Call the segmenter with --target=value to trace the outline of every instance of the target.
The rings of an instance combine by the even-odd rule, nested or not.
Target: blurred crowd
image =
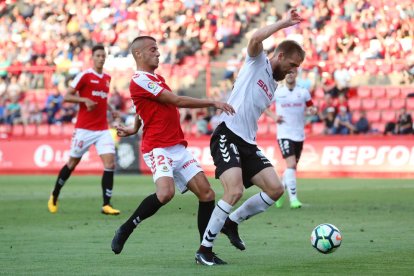
[[[159,41],[162,64],[177,66],[169,68],[173,75],[180,70],[179,65],[184,62],[186,57],[204,58],[217,56],[225,47],[229,47],[238,40],[249,24],[252,16],[258,15],[261,11],[261,1],[241,1],[237,0],[215,1],[190,0],[180,1],[176,0],[138,1],[93,0],[89,1],[75,0],[56,1],[38,0],[30,0],[12,1],[0,1],[0,121],[9,123],[41,121],[41,117],[49,123],[60,122],[66,114],[61,103],[61,96],[55,97],[55,93],[62,94],[68,83],[76,74],[90,66],[91,54],[91,47],[96,44],[103,44],[108,50],[108,56],[105,68],[120,70],[133,68],[132,59],[127,58],[129,44],[137,35],[151,35]],[[47,87],[50,95],[45,100],[30,108],[35,119],[25,116],[22,106],[25,102],[25,91]],[[174,83],[187,79],[180,76],[174,79]],[[49,75],[43,72],[51,68],[55,68]],[[113,89],[125,89],[114,84]],[[44,116],[40,116],[37,112],[43,112]],[[52,103],[54,112],[50,112]],[[196,71],[197,67],[189,70]]]

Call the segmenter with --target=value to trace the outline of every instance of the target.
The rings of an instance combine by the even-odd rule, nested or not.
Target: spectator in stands
[[[370,125],[366,115],[365,109],[360,111],[360,116],[358,120],[355,124],[355,133],[360,134],[367,134],[370,130]]]
[[[22,88],[19,84],[18,81],[18,77],[15,75],[14,75],[10,78],[10,82],[8,85],[7,89],[7,93],[9,98],[16,98],[20,99],[22,95]]]
[[[335,106],[336,110],[340,110],[341,107],[345,107],[348,113],[350,110],[347,98],[345,95],[345,94],[342,93],[338,95],[338,97],[335,102]]]
[[[346,95],[348,91],[350,86],[351,76],[349,71],[345,63],[336,63],[336,68],[333,74],[335,83],[335,85],[334,89],[335,89],[339,90],[334,94],[344,94]]]
[[[192,132],[192,128],[194,124],[195,116],[195,109],[184,108],[180,108],[182,109],[179,109],[180,115],[180,123],[183,129],[184,134],[186,135],[190,135]]]
[[[312,90],[313,92],[313,84],[311,79],[310,79],[308,70],[301,70],[299,75],[297,79],[297,86],[301,87],[311,92]]]
[[[407,112],[406,108],[404,106],[401,110],[399,115],[398,118],[396,126],[396,134],[404,135],[407,134],[412,134],[413,132],[413,122],[411,114]]]
[[[332,97],[330,94],[326,94],[325,93],[324,98],[318,109],[319,114],[318,112],[319,119],[320,121],[324,121],[327,116],[329,112],[333,112],[334,118],[336,114],[336,110],[334,102]]]
[[[330,94],[332,98],[336,98],[338,95],[338,90],[336,89],[336,85],[334,80],[332,76],[328,72],[324,72],[322,73],[321,84],[322,88],[325,94]]]
[[[327,108],[326,110],[326,114],[323,119],[324,125],[324,129],[323,133],[328,135],[335,134],[334,121],[335,123],[335,108],[331,106],[332,107]]]
[[[0,98],[4,98],[4,100],[7,96],[7,92],[6,94],[7,88],[7,81],[6,83],[5,78],[1,78],[0,76]]]
[[[351,115],[344,106],[341,106],[337,115],[336,116],[334,123],[334,130],[335,134],[340,134],[344,135],[351,134],[355,132],[355,128],[353,124],[352,123],[352,119]]]
[[[60,115],[58,119],[56,120],[60,123],[74,123],[75,118],[77,113],[77,110],[75,104],[66,102],[65,101],[62,105],[62,107],[60,110]]]
[[[56,116],[61,108],[62,106],[63,101],[63,97],[60,92],[59,89],[55,89],[52,94],[49,95],[46,100],[44,111],[46,113],[47,117],[47,123],[50,124],[54,124],[56,121]]]
[[[22,105],[22,109],[21,113],[22,119],[23,124],[27,125],[28,124],[38,124],[42,123],[43,115],[38,103],[34,101],[31,101],[27,99],[25,99]]]
[[[388,122],[385,126],[384,135],[391,134],[396,134],[400,135],[411,134],[413,133],[413,122],[411,114],[407,112],[406,108],[404,107],[400,110],[400,114],[398,116],[397,122]]]
[[[113,91],[110,96],[108,104],[113,108],[113,110],[121,111],[123,110],[124,100],[117,88],[114,88]]]
[[[17,97],[13,97],[12,99],[11,97],[11,102],[7,104],[6,109],[6,123],[10,125],[21,123],[21,105],[19,104],[19,100]]]
[[[220,109],[216,109],[214,115],[211,117],[210,122],[211,131],[215,132],[214,131],[216,128],[221,122],[220,116],[222,112]]]
[[[210,129],[209,122],[211,118],[211,117],[208,112],[208,110],[206,107],[203,112],[198,113],[197,116],[196,122],[197,132],[196,134],[197,136],[202,135],[210,135],[212,134],[212,130]]]
[[[6,109],[5,100],[4,98],[0,96],[0,124],[1,124],[5,123],[6,119]]]
[[[226,69],[224,74],[224,78],[225,80],[229,80],[232,82],[234,81],[236,73],[238,69],[239,63],[240,65],[240,61],[238,58],[237,54],[233,54],[231,58],[226,62]]]

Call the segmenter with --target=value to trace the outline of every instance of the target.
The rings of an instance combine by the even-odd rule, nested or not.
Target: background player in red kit
[[[126,241],[135,228],[145,219],[155,214],[158,209],[170,201],[175,193],[175,186],[183,193],[190,189],[199,199],[198,220],[198,228],[201,239],[215,205],[215,195],[203,171],[198,163],[186,148],[187,144],[180,125],[180,117],[177,107],[195,108],[208,107],[214,107],[222,110],[228,114],[233,114],[235,110],[229,105],[225,103],[174,95],[162,77],[153,72],[158,67],[160,54],[155,39],[147,35],[135,38],[131,45],[131,51],[137,66],[137,70],[133,76],[130,85],[130,93],[138,115],[142,118],[143,126],[142,150],[146,164],[151,168],[157,192],[144,199],[130,218],[116,231],[111,247],[115,254],[120,254]],[[138,129],[137,119],[135,127],[130,129],[122,126],[117,128],[119,136],[126,136],[135,133]],[[215,256],[216,263],[224,263]]]
[[[117,215],[121,212],[113,208],[110,204],[113,186],[113,178],[115,166],[115,145],[108,129],[107,116],[107,109],[111,107],[107,103],[111,78],[108,74],[102,72],[106,57],[106,53],[103,45],[95,45],[92,50],[93,67],[78,74],[71,84],[65,97],[64,100],[68,102],[79,103],[79,110],[71,145],[69,161],[63,167],[60,171],[53,191],[48,202],[48,208],[51,213],[56,213],[58,209],[57,201],[61,189],[69,177],[80,161],[82,157],[89,149],[91,145],[95,145],[97,151],[102,160],[104,166],[104,170],[102,178],[103,204],[101,211],[104,214],[113,215]]]

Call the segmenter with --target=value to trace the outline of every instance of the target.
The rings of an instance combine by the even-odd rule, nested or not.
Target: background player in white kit
[[[98,155],[100,156],[104,166],[104,170],[101,183],[103,195],[103,205],[100,212],[109,215],[116,215],[121,214],[119,210],[113,208],[110,203],[112,195],[113,183],[115,164],[115,145],[108,129],[107,116],[107,110],[112,108],[107,104],[111,78],[108,74],[103,73],[103,68],[106,58],[106,53],[103,45],[96,45],[92,49],[93,68],[88,69],[78,74],[73,81],[66,94],[64,100],[67,102],[79,103],[79,109],[70,151],[70,158],[60,171],[53,191],[48,202],[48,208],[51,213],[56,213],[58,210],[57,200],[61,189],[73,171],[79,163],[83,155],[89,150],[90,146],[95,145]]]
[[[276,114],[269,109],[264,112],[277,123],[277,140],[283,157],[286,163],[286,169],[283,175],[283,183],[288,192],[291,209],[300,208],[303,204],[297,199],[296,178],[296,173],[297,167],[302,151],[305,138],[305,113],[314,115],[318,110],[313,104],[309,91],[303,88],[296,86],[297,70],[296,68],[290,71],[286,76],[284,86],[279,86],[276,91],[272,101],[276,103]],[[282,207],[284,199],[283,195],[276,203],[276,207]]]
[[[284,79],[287,73],[291,70],[300,66],[304,59],[305,53],[300,45],[293,41],[287,40],[280,43],[276,49],[272,58],[268,59],[264,53],[262,41],[280,30],[299,23],[301,19],[295,9],[288,10],[287,17],[273,24],[260,28],[251,36],[247,48],[247,56],[244,64],[235,82],[232,93],[228,101],[236,111],[235,116],[221,115],[222,122],[216,129],[211,139],[210,146],[211,152],[216,168],[216,178],[219,178],[224,188],[224,194],[222,199],[218,201],[205,232],[202,242],[195,256],[196,262],[205,265],[216,265],[212,252],[213,242],[220,231],[227,235],[233,245],[240,250],[245,250],[245,245],[238,235],[238,224],[249,218],[266,210],[283,194],[284,188],[270,162],[258,148],[256,143],[257,123],[260,116],[270,105],[277,86],[276,82]],[[247,199],[241,206],[231,213],[232,208],[239,200],[243,194],[244,187],[248,188],[253,184],[261,188],[261,192]]]

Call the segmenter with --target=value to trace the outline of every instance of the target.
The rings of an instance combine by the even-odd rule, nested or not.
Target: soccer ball
[[[320,252],[326,254],[334,252],[341,244],[342,240],[342,236],[340,232],[337,227],[333,225],[328,223],[324,223],[319,225],[314,228],[311,234],[311,243],[314,248]]]

